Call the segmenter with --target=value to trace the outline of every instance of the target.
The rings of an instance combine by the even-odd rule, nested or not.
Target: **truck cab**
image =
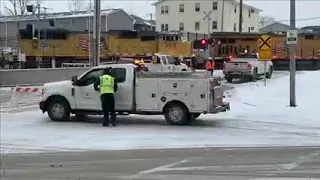
[[[120,113],[125,112],[131,114],[164,114],[168,123],[173,124],[186,124],[201,115],[199,114],[216,113],[226,111],[230,109],[229,103],[223,102],[223,90],[220,81],[216,78],[197,77],[189,72],[164,72],[153,73],[143,72],[138,72],[135,65],[131,64],[111,64],[107,65],[102,65],[95,67],[84,73],[80,77],[74,76],[70,80],[48,83],[44,84],[42,98],[40,105],[42,112],[48,112],[49,117],[53,120],[58,121],[68,120],[71,114],[83,113],[88,114],[102,114],[102,109],[99,92],[94,90],[93,84],[106,68],[112,67],[112,73],[118,84],[118,90],[115,94],[116,103],[115,104],[115,110]]]

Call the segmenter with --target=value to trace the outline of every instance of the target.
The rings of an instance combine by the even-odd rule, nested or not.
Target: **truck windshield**
[[[167,56],[168,63],[171,64],[175,64],[175,60],[176,61],[173,57],[169,56]]]
[[[235,57],[238,58],[257,58],[257,55],[255,54],[239,54]]]

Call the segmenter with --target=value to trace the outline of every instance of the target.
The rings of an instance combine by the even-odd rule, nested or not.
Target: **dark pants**
[[[103,125],[109,125],[109,111],[111,115],[111,122],[114,126],[116,121],[115,109],[115,105],[114,94],[110,93],[106,93],[108,94],[102,94],[101,97],[102,107],[104,114],[104,118]]]
[[[209,72],[212,77],[213,75],[213,69],[208,69],[207,71],[209,75]]]

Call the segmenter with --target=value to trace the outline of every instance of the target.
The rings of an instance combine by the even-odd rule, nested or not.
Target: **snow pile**
[[[279,122],[300,125],[315,125],[320,127],[320,114],[318,111],[320,104],[319,94],[320,88],[320,71],[298,73],[296,77],[296,101],[297,107],[290,107],[289,104],[290,100],[289,85],[289,76],[285,76],[274,80],[268,80],[266,87],[263,81],[259,81],[242,87],[238,87],[234,89],[232,97],[227,101],[231,101],[231,111],[227,113],[229,117],[240,117],[266,121],[269,122]]]

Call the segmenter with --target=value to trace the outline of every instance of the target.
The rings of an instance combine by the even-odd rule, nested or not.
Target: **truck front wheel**
[[[48,108],[48,115],[51,120],[56,121],[65,121],[69,120],[70,116],[70,109],[68,104],[64,99],[60,98],[53,98],[53,99],[49,101]]]
[[[166,120],[169,124],[176,125],[184,125],[188,123],[190,119],[190,115],[187,108],[186,108],[184,104],[178,102],[174,102],[167,105],[164,110],[164,115]]]

